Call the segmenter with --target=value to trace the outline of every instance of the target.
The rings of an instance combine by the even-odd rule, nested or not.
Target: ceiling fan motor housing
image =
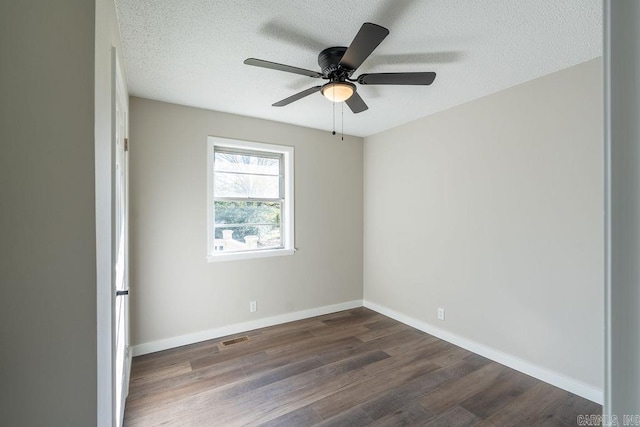
[[[328,77],[332,81],[343,81],[350,76],[353,71],[342,68],[339,64],[343,56],[347,49],[346,47],[331,47],[323,50],[318,57],[318,63],[324,75]]]

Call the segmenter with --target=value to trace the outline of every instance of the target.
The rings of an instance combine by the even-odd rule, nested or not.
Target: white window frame
[[[215,262],[290,255],[295,254],[294,241],[294,147],[270,144],[208,136],[207,141],[207,239],[208,245],[207,262]],[[234,252],[214,251],[215,214],[214,207],[214,153],[216,147],[231,149],[244,150],[282,155],[284,170],[284,197],[282,211],[281,232],[283,248]]]

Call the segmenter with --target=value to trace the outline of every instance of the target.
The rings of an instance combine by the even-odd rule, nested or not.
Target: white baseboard
[[[372,302],[364,300],[363,306],[434,336],[521,372],[602,405],[604,399],[603,390],[565,376],[556,372],[536,365],[532,363],[476,342],[457,335],[436,327],[428,323],[408,316]]]
[[[477,354],[585,398],[602,405],[604,399],[603,390],[576,380],[495,349],[444,330],[422,321],[369,301],[355,300],[333,305],[320,307],[234,324],[199,332],[132,346],[133,356],[137,356],[217,338],[249,331],[261,328],[364,306],[370,309]]]
[[[355,300],[342,303],[289,313],[230,325],[199,332],[146,343],[139,344],[132,347],[133,356],[137,356],[213,339],[285,323],[364,306],[362,300]]]

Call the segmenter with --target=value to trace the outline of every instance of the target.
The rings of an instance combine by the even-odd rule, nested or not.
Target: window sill
[[[207,262],[219,262],[240,260],[258,258],[262,258],[280,256],[286,256],[293,255],[296,251],[296,249],[272,249],[270,250],[226,253],[222,254],[210,255],[207,256]]]

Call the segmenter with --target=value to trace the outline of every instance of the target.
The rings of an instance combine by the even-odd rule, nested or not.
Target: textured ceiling
[[[602,0],[377,0],[359,1],[227,0],[116,0],[129,89],[135,96],[289,123],[331,131],[332,127],[332,104],[318,93],[281,108],[271,107],[273,103],[324,81],[298,75],[243,65],[244,59],[253,57],[319,71],[317,56],[325,47],[348,46],[363,22],[371,22],[387,27],[391,33],[355,73],[380,72],[436,71],[438,76],[431,86],[358,86],[358,92],[370,107],[368,111],[355,115],[344,105],[344,133],[354,135],[367,136],[602,55]],[[341,104],[336,104],[336,126],[340,129]]]

